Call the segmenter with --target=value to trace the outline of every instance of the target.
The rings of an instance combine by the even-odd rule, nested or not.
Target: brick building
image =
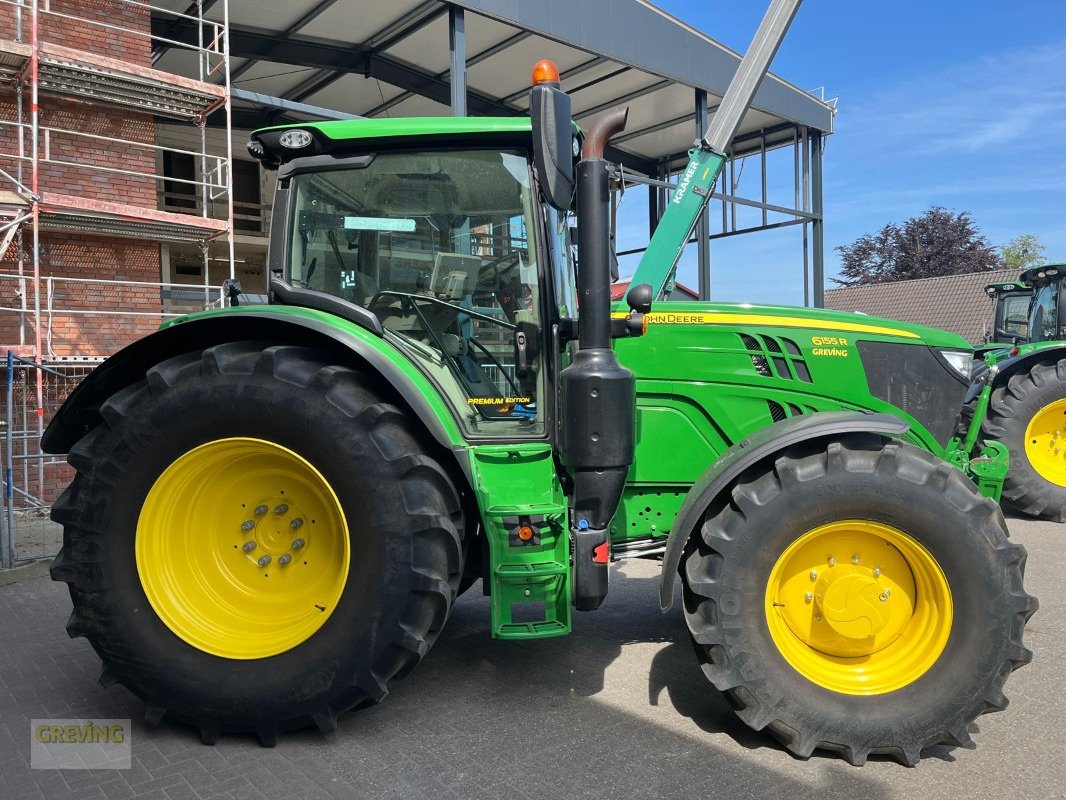
[[[0,353],[9,350],[49,369],[19,368],[13,410],[19,440],[12,449],[23,457],[36,452],[36,434],[86,368],[72,365],[99,360],[157,328],[167,312],[195,310],[218,300],[218,291],[179,291],[164,268],[171,246],[187,248],[205,263],[195,277],[199,285],[225,276],[207,269],[210,253],[229,237],[228,160],[206,151],[206,117],[226,110],[227,87],[154,69],[150,8],[127,0],[1,0],[0,5]],[[67,467],[42,460],[24,469],[24,491],[47,505],[68,478]],[[188,53],[208,66],[225,66],[211,27],[204,24],[206,47]],[[161,145],[157,129],[161,121],[179,131],[180,147]],[[165,174],[176,160],[201,165],[188,180]],[[174,194],[191,199],[175,203]],[[36,116],[31,101],[38,96]]]

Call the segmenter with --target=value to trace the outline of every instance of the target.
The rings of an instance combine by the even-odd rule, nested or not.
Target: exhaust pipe
[[[574,473],[572,504],[573,572],[573,597],[576,610],[596,610],[602,603],[608,591],[609,537],[608,524],[615,513],[634,454],[635,380],[632,373],[620,365],[611,346],[609,189],[608,164],[602,155],[609,138],[625,128],[628,109],[621,109],[599,119],[587,133],[577,168],[578,263],[576,280],[579,300],[578,350],[572,363],[560,373],[561,419],[561,455]]]

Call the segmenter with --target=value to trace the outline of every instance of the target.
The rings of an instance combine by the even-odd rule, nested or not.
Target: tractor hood
[[[817,411],[864,411],[897,415],[909,423],[911,440],[939,453],[952,434],[970,379],[971,346],[960,335],[924,326],[851,312],[738,303],[659,302],[647,316],[647,335],[614,340],[621,363],[637,375],[638,409],[661,404],[660,395],[675,393],[691,395],[696,407],[703,407],[713,420],[730,420],[730,427],[748,434],[771,422]],[[651,425],[670,424],[673,418],[665,407]]]
[[[785,306],[761,305],[745,303],[681,302],[658,302],[649,316],[649,325],[722,325],[739,328],[764,326],[838,332],[847,338],[891,338],[914,344],[924,344],[935,348],[972,350],[972,346],[960,335],[932,327],[853,312]],[[617,303],[614,308],[615,314],[624,313],[625,303]]]

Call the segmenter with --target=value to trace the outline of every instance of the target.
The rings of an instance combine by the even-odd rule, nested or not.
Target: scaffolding
[[[106,0],[114,9],[135,9],[149,23],[152,16],[177,19],[197,30],[196,42],[181,42],[153,33],[150,24],[140,30],[83,14],[54,9],[50,0],[0,0],[0,10],[14,17],[14,40],[0,40],[0,87],[13,89],[15,118],[0,120],[0,130],[9,146],[0,159],[14,169],[0,169],[0,258],[15,246],[18,264],[14,274],[0,274],[0,286],[15,281],[18,289],[4,295],[0,313],[17,315],[16,341],[1,342],[22,356],[50,363],[64,358],[48,348],[48,320],[57,310],[45,305],[49,285],[41,276],[40,231],[63,231],[157,242],[191,242],[199,244],[204,261],[204,295],[211,295],[206,266],[209,240],[224,240],[233,263],[233,226],[230,67],[228,44],[228,2],[214,4],[221,14],[221,22],[204,18],[207,2],[196,0],[185,13],[135,0]],[[127,110],[198,127],[200,149],[180,150],[133,139],[101,135],[42,124],[40,104],[52,98]],[[53,167],[101,175],[119,175],[156,182],[159,198],[165,186],[183,185],[197,200],[188,212],[149,207],[93,196],[93,192],[58,192],[43,184],[42,171]],[[104,40],[120,35],[142,37],[147,48],[180,48],[197,60],[195,79],[47,41],[40,28],[46,22],[83,26]],[[162,168],[167,153],[195,157],[200,165],[200,175],[192,179],[167,176]],[[222,155],[207,152],[207,118],[218,111],[225,118],[226,148]],[[115,153],[141,163],[150,158],[155,170],[128,168]],[[225,209],[223,220],[210,216],[217,203]]]
[[[221,287],[209,285],[210,242],[224,244],[233,278],[234,239],[229,29],[228,0],[192,0],[184,12],[140,0],[108,0],[61,4],[59,0],[0,0],[0,88],[8,99],[0,108],[0,255],[8,267],[0,275],[0,348],[22,366],[19,410],[33,409],[18,426],[17,442],[8,441],[4,456],[19,462],[14,482],[5,475],[5,500],[29,508],[45,506],[45,472],[53,467],[37,445],[48,417],[86,367],[110,352],[64,352],[63,333],[105,328],[111,341],[127,342],[154,329],[165,317],[224,304]],[[125,240],[129,247],[177,242],[197,244],[203,263],[203,285],[124,279],[121,275],[75,276],[42,266],[41,232]],[[115,137],[56,123],[67,113],[76,120],[98,108],[134,112],[155,120],[194,126],[200,143],[185,149],[161,146],[136,126],[137,117],[106,117],[122,130]],[[184,76],[150,66],[152,52],[176,48],[197,65]],[[177,41],[153,29],[152,20],[175,21],[195,31],[194,41]],[[193,158],[199,168],[192,178],[166,174],[168,157]],[[225,150],[208,152],[208,116],[214,129],[225,128]],[[66,45],[105,42],[108,55]],[[137,190],[127,197],[112,187],[125,179]],[[170,201],[175,189],[189,199],[186,203]],[[65,36],[66,31],[86,31],[82,38]],[[116,57],[132,51],[138,55],[131,61]]]

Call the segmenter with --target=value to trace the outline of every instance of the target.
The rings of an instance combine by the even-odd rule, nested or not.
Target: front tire
[[[969,743],[968,724],[981,714],[1007,707],[1002,688],[1009,673],[1032,659],[1022,642],[1023,627],[1038,605],[1021,587],[1026,550],[1008,541],[1001,511],[955,469],[919,448],[870,436],[855,435],[827,444],[799,446],[741,477],[724,506],[709,508],[682,561],[685,618],[705,674],[751,728],[768,731],[796,755],[808,758],[817,747],[839,751],[853,764],[862,764],[871,753],[886,753],[909,765],[917,763],[923,748],[943,742],[959,745]]]
[[[1010,450],[1010,470],[1004,483],[1003,499],[1009,506],[1026,515],[1066,522],[1066,397],[1066,359],[1053,363],[1036,364],[1029,371],[1011,376],[1006,385],[994,388],[983,428],[984,437],[1001,442]]]
[[[237,342],[173,358],[151,368],[146,379],[112,396],[102,407],[103,422],[75,445],[68,457],[78,474],[53,509],[53,519],[64,524],[64,544],[52,567],[52,579],[67,581],[74,607],[67,632],[88,639],[103,661],[102,683],[121,682],[150,705],[149,719],[171,718],[197,726],[208,744],[225,732],[254,732],[265,745],[273,744],[279,731],[312,725],[331,731],[340,712],[383,699],[392,681],[407,674],[425,656],[449,614],[463,568],[463,523],[460,500],[448,475],[423,446],[409,417],[383,398],[370,378],[306,348]]]

